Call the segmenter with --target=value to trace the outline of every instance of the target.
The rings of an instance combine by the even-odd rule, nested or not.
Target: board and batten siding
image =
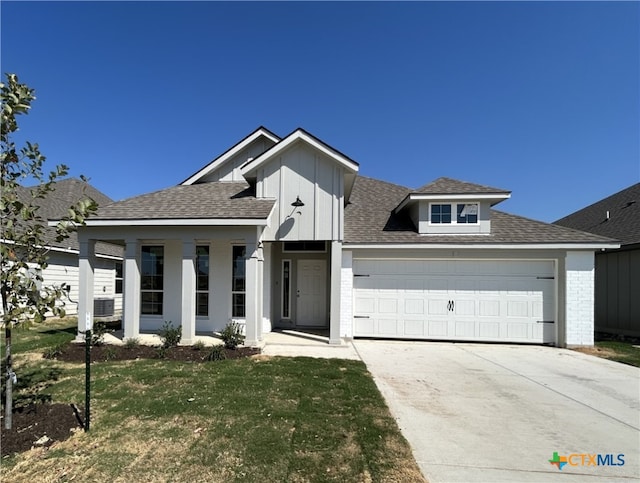
[[[263,240],[268,241],[322,240],[341,240],[343,235],[344,175],[344,169],[329,158],[316,150],[302,144],[296,144],[258,170],[256,192],[257,198],[271,198],[277,200],[271,222],[263,234]],[[291,206],[298,197],[305,205],[300,207]]]
[[[275,143],[269,139],[263,137],[256,140],[244,149],[232,157],[218,168],[209,173],[197,182],[216,182],[220,181],[227,182],[246,182],[240,171],[241,166],[245,164],[250,159],[257,157],[268,149],[272,147]]]

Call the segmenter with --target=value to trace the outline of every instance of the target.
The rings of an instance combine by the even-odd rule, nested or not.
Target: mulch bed
[[[65,440],[71,436],[75,430],[82,429],[83,408],[76,408],[69,404],[52,404],[42,403],[14,409],[12,429],[7,431],[4,427],[4,417],[0,416],[1,429],[0,444],[2,457],[29,450],[33,447],[48,447],[55,442]],[[135,360],[140,359],[155,359],[198,363],[207,361],[211,348],[205,347],[198,350],[190,346],[179,346],[160,350],[156,347],[141,345],[131,347],[108,345],[100,345],[91,347],[91,362]],[[52,359],[68,362],[85,362],[85,344],[68,343]],[[261,353],[259,348],[240,347],[233,350],[223,349],[226,359],[235,359],[253,356]]]
[[[211,350],[210,346],[198,350],[190,346],[180,346],[161,349],[152,346],[140,345],[132,347],[109,345],[98,345],[91,348],[91,362],[120,361],[142,359],[158,359],[189,362],[205,362]],[[67,362],[85,362],[85,344],[70,343],[62,349],[60,354],[55,355],[54,359]],[[233,350],[223,349],[227,360],[247,357],[261,353],[259,348],[239,347]]]
[[[13,412],[12,429],[7,431],[4,426],[4,414],[0,419],[2,425],[1,432],[1,451],[2,457],[29,450],[33,447],[50,447],[54,442],[66,440],[73,434],[73,430],[81,430],[82,426],[80,415],[84,411],[83,407],[74,409],[70,404],[34,404],[27,407],[18,408]],[[76,414],[76,409],[80,414]]]

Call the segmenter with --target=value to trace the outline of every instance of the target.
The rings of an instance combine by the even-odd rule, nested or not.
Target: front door
[[[327,312],[326,305],[326,260],[298,260],[297,265],[297,302],[296,325],[310,327],[326,327],[327,323],[326,316]]]

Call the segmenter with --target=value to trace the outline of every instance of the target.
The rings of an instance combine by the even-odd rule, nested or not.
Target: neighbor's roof
[[[418,233],[412,221],[405,212],[395,213],[393,208],[412,191],[408,188],[366,177],[358,176],[348,205],[345,209],[345,244],[447,244],[466,245],[489,244],[574,244],[611,243],[615,241],[608,238],[563,227],[529,219],[495,210],[491,210],[491,235],[422,235]],[[440,184],[446,186],[455,186],[457,182],[447,180]]]
[[[412,193],[419,194],[449,194],[453,195],[462,194],[509,194],[510,191],[478,184],[466,182],[446,177],[441,177],[417,189],[412,191]]]
[[[67,215],[68,209],[82,199],[91,198],[101,206],[113,203],[112,199],[89,184],[77,178],[69,178],[54,182],[54,190],[48,193],[46,197],[35,202],[39,207],[39,213],[44,220],[58,220]],[[73,233],[66,239],[60,242],[56,241],[56,232],[55,227],[45,227],[45,237],[47,246],[68,250],[80,251],[77,234]],[[123,253],[121,247],[99,241],[96,245],[96,253],[117,257],[122,257]],[[26,202],[31,201],[31,187],[18,186],[17,194],[20,199]]]
[[[556,221],[555,224],[614,238],[621,241],[625,245],[640,243],[640,182],[595,203]],[[610,215],[607,220],[607,211]]]
[[[92,217],[89,221],[104,220],[167,220],[190,219],[267,219],[276,200],[257,199],[246,183],[230,182],[211,182],[191,185],[180,185],[159,191],[134,197],[105,206],[99,210],[97,215]]]

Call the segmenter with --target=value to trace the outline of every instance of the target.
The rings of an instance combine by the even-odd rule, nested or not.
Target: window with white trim
[[[196,316],[209,316],[209,311],[209,246],[196,246]]]
[[[283,260],[282,273],[282,319],[290,319],[291,303],[291,260]]]
[[[246,296],[246,246],[242,245],[234,245],[232,248],[232,317],[245,317],[246,310],[245,306]]]
[[[123,292],[123,263],[121,262],[115,262],[115,293],[118,294],[122,294]]]
[[[141,246],[141,299],[140,303],[141,307],[141,314],[146,315],[163,315],[163,280],[164,250],[164,246]]]
[[[443,204],[439,203],[432,203],[430,206],[430,224],[478,224],[478,219],[479,207],[478,203],[447,203]],[[455,216],[451,215],[455,212]]]

